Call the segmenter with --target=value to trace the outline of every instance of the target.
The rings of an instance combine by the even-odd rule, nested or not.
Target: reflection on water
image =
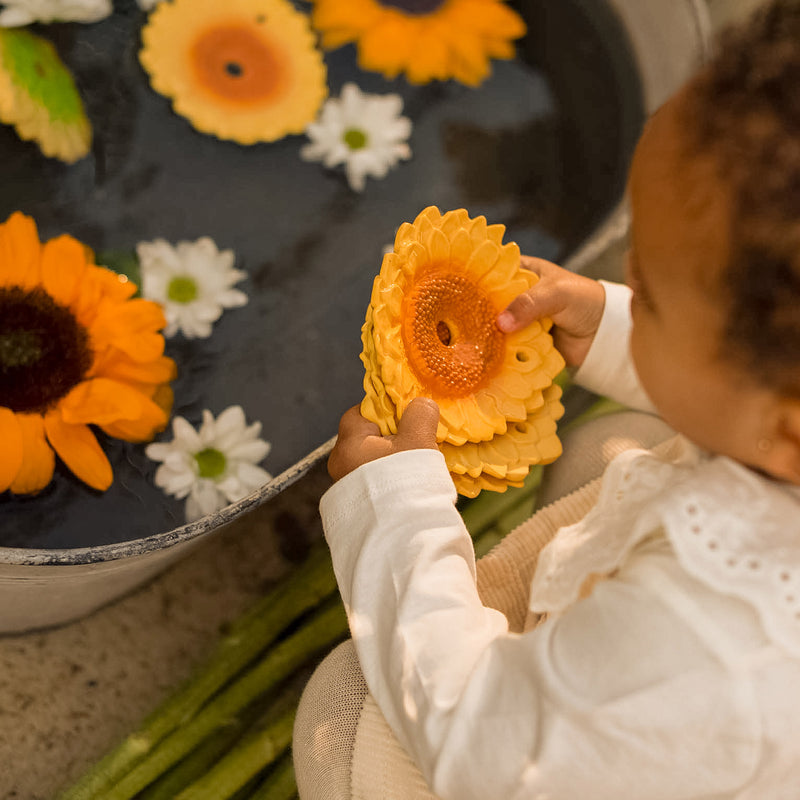
[[[510,214],[502,220],[509,228],[539,227],[561,243],[564,251],[572,250],[578,243],[574,226],[575,217],[570,211],[564,192],[563,170],[564,166],[558,133],[560,125],[556,117],[534,120],[518,128],[488,130],[480,125],[458,122],[447,123],[443,133],[445,152],[456,166],[456,178],[463,193],[467,207],[498,203],[509,196],[517,199]]]

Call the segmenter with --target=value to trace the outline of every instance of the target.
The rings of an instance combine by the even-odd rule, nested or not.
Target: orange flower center
[[[256,104],[277,95],[286,82],[285,61],[266,41],[247,26],[239,24],[231,24],[226,26],[212,27],[201,34],[194,43],[191,53],[192,62],[198,81],[218,98],[242,105]]]
[[[477,391],[498,371],[504,359],[505,339],[494,323],[498,312],[485,292],[465,276],[437,270],[425,276],[415,284],[404,300],[402,334],[409,365],[420,383],[434,395],[453,398],[467,396]]]
[[[87,333],[68,309],[58,304],[41,287],[28,291],[16,286],[0,289],[0,405],[20,413],[43,413],[82,381],[92,364],[92,356]]]

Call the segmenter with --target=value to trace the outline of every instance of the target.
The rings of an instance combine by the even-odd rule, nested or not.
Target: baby
[[[535,798],[558,800],[796,799],[800,794],[800,250],[800,0],[781,0],[760,11],[748,27],[733,35],[718,56],[650,119],[635,152],[629,183],[633,227],[627,286],[592,281],[535,258],[523,262],[542,279],[498,316],[497,326],[508,333],[545,315],[553,318],[555,343],[583,385],[639,409],[655,411],[679,435],[663,449],[631,449],[610,461],[590,512],[558,532],[539,557],[526,602],[545,621],[522,632],[510,632],[507,616],[480,602],[472,543],[455,506],[456,494],[435,440],[438,409],[432,401],[418,398],[408,407],[395,436],[385,438],[353,408],[344,417],[328,469],[336,482],[321,500],[322,517],[361,670],[372,700],[414,764],[374,797],[432,797],[448,800]],[[297,769],[302,798],[317,797],[304,770]]]

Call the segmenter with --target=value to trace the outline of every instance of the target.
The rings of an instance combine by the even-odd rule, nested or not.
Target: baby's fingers
[[[362,464],[381,456],[388,451],[388,446],[380,436],[378,426],[362,417],[359,406],[354,406],[343,415],[340,421],[336,444],[330,454],[327,462],[328,474],[337,481]]]
[[[437,404],[431,398],[417,397],[410,402],[398,423],[398,431],[394,438],[394,445],[396,450],[418,449],[422,448],[437,449],[436,436],[440,412]]]
[[[505,333],[511,333],[522,328],[543,317],[548,317],[552,318],[562,312],[570,299],[559,283],[541,280],[537,284],[526,292],[516,297],[498,316],[496,323],[498,328]]]
[[[338,436],[339,440],[354,438],[365,438],[371,435],[380,436],[380,431],[377,425],[363,417],[360,410],[360,405],[355,405],[348,410],[341,418],[339,423]]]

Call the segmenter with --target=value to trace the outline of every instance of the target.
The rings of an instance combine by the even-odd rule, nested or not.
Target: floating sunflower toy
[[[17,211],[0,228],[0,469],[0,490],[27,495],[42,490],[53,478],[56,454],[77,477],[94,489],[105,490],[112,483],[112,468],[89,425],[96,426],[112,437],[134,442],[147,441],[167,425],[172,399],[169,383],[175,376],[175,363],[163,355],[165,318],[158,304],[142,299],[132,299],[137,287],[126,278],[94,263],[90,250],[67,234],[41,244],[34,221]]]
[[[320,32],[323,48],[334,49],[349,43],[356,43],[359,67],[392,78],[403,73],[412,84],[423,84],[435,80],[455,79],[469,86],[477,86],[490,74],[491,58],[510,59],[514,57],[514,40],[525,34],[526,27],[522,18],[501,0],[345,0],[313,0],[312,24]]]
[[[27,30],[22,29],[0,28],[0,121],[14,126],[21,139],[35,141],[46,156],[72,163],[87,155],[91,147],[92,131],[74,80],[49,41]]]
[[[175,0],[157,4],[142,31],[143,46],[139,56],[154,89],[172,100],[174,110],[188,119],[198,130],[247,145],[278,140],[288,134],[301,133],[314,118],[327,93],[326,69],[307,18],[285,0]]]
[[[501,310],[539,280],[535,274],[520,267],[519,247],[513,243],[503,244],[504,225],[487,225],[485,217],[470,218],[463,208],[442,214],[436,207],[426,208],[412,224],[404,223],[397,231],[393,250],[384,256],[381,270],[375,280],[362,332],[365,396],[360,409],[364,416],[377,424],[384,435],[397,432],[397,423],[409,402],[418,395],[433,398],[441,408],[437,437],[458,490],[473,497],[481,488],[501,489],[521,483],[532,464],[552,462],[562,452],[554,423],[563,413],[560,388],[552,381],[564,367],[564,360],[553,345],[549,320],[541,320],[509,335],[499,330],[494,322]]]

